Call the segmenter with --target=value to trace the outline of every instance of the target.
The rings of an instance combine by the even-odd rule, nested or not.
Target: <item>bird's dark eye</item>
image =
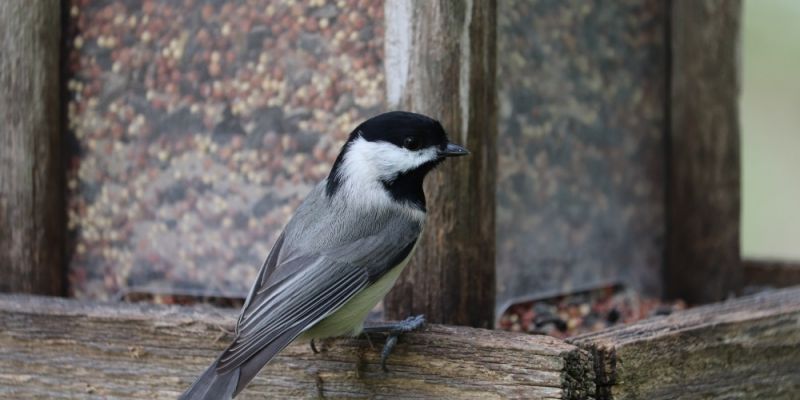
[[[416,137],[410,136],[409,136],[404,139],[403,143],[403,147],[410,150],[415,150],[419,148],[419,142]]]

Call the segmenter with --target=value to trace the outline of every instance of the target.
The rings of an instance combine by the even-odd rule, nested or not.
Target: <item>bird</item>
[[[400,335],[424,325],[424,316],[413,316],[403,321],[382,323],[365,327],[364,323],[370,311],[389,291],[406,265],[417,245],[425,223],[427,209],[423,185],[424,178],[447,158],[470,154],[465,148],[450,141],[440,122],[425,115],[402,111],[393,111],[377,115],[362,122],[349,135],[326,178],[316,185],[298,207],[276,240],[260,269],[245,301],[237,321],[233,341],[179,398],[187,400],[212,399],[230,399],[238,395],[266,364],[294,340],[308,340],[316,353],[313,339],[357,335],[370,332],[384,332],[390,335],[381,354],[381,365],[386,372],[386,360]]]

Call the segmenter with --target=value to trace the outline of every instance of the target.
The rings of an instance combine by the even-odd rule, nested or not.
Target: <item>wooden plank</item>
[[[671,298],[681,298],[693,304],[721,301],[740,289],[742,277],[739,244],[740,214],[740,144],[738,115],[739,71],[738,49],[742,3],[738,0],[677,0],[672,2],[671,35],[672,63],[670,117],[668,132],[667,241],[665,273],[665,294]]]
[[[743,264],[744,286],[766,286],[779,288],[800,285],[800,261],[775,260],[757,259],[744,259]]]
[[[64,293],[64,250],[66,223],[64,152],[61,132],[60,73],[59,69],[61,28],[61,14],[60,1],[42,1],[10,0],[0,2],[0,119],[0,232],[0,292],[20,292],[56,295]]]
[[[427,224],[421,241],[408,267],[386,299],[386,313],[389,318],[400,319],[413,314],[424,314],[432,322],[488,328],[492,326],[495,303],[495,220],[496,139],[497,131],[495,90],[496,0],[452,0],[418,1],[400,0],[386,3],[386,22],[387,26],[386,61],[387,96],[390,108],[398,108],[427,114],[441,121],[451,140],[467,147],[471,152],[470,156],[447,161],[427,179],[425,188],[428,206]]]
[[[800,391],[800,286],[741,298],[723,303],[699,307],[670,315],[575,338],[569,341],[592,352],[596,370],[598,399],[672,399],[678,397],[685,399],[706,398],[794,399]]]
[[[232,329],[236,314],[230,310],[145,305],[89,303],[57,298],[0,295],[0,398],[126,398],[173,399],[206,367],[231,338],[225,331]],[[470,328],[433,325],[420,332],[404,336],[388,362],[389,373],[382,372],[379,365],[380,336],[373,336],[374,350],[365,339],[335,339],[323,343],[320,354],[314,355],[305,343],[292,345],[267,366],[240,397],[246,399],[277,398],[429,398],[490,399],[513,398],[540,399],[585,398],[593,396],[593,371],[588,353],[554,338]]]

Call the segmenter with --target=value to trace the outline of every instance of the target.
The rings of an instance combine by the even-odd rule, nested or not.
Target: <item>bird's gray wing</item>
[[[364,288],[379,278],[408,255],[417,239],[420,229],[390,229],[383,232],[352,241],[346,245],[324,250],[314,254],[284,254],[283,235],[279,238],[262,268],[259,279],[251,290],[237,324],[236,338],[220,357],[217,366],[217,373],[222,374],[241,368],[237,392],[241,390],[269,360],[303,332],[338,309]]]

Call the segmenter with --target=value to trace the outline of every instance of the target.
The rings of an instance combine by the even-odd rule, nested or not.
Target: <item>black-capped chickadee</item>
[[[335,161],[328,177],[317,185],[300,205],[269,253],[247,298],[237,322],[235,339],[182,396],[182,399],[229,399],[237,395],[274,356],[296,339],[312,339],[361,334],[365,330],[364,322],[369,312],[388,292],[407,263],[417,243],[425,221],[426,205],[423,189],[423,178],[447,157],[467,155],[468,151],[460,146],[450,143],[440,122],[422,115],[406,112],[390,112],[368,119],[352,132]],[[414,329],[425,322],[419,315],[399,323],[378,325],[366,329],[390,332],[390,337],[382,354],[382,365],[400,333]]]

